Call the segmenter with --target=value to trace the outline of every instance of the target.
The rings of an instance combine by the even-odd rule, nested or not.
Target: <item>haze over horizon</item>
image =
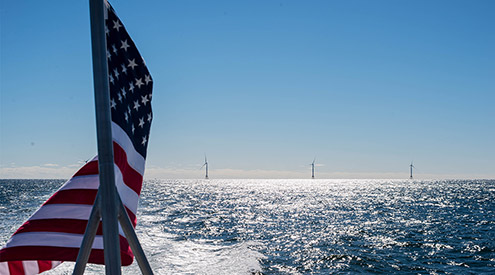
[[[408,2],[386,1],[375,2],[365,1],[253,1],[242,3],[227,1],[192,2],[188,1],[165,2],[155,1],[138,2],[110,1],[145,59],[154,80],[153,101],[153,121],[149,143],[145,178],[191,179],[204,177],[204,170],[199,169],[208,154],[210,178],[311,178],[311,160],[316,156],[316,179],[343,179],[360,178],[389,179],[408,179],[411,160],[417,168],[414,172],[415,179],[495,179],[495,21],[495,1],[418,1]],[[2,1],[0,8],[0,178],[70,178],[85,161],[96,155],[96,142],[88,3],[66,1],[34,2]]]

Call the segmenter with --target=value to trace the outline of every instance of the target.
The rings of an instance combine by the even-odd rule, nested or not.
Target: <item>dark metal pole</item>
[[[105,16],[105,8],[103,0],[90,0],[91,35],[92,41],[93,71],[97,132],[98,156],[100,185],[99,189],[100,197],[100,207],[102,219],[104,251],[104,257],[106,274],[118,275],[121,274],[121,260],[120,256],[118,224],[117,216],[118,212],[117,196],[118,196],[115,185],[114,165],[113,154],[113,145],[111,129],[111,118],[108,73],[108,67],[106,57]]]
[[[77,258],[73,273],[73,275],[83,275],[87,262],[89,258],[93,243],[98,227],[101,218],[99,206],[99,194],[97,194],[96,199],[91,212],[82,242]]]
[[[140,244],[131,222],[129,217],[121,200],[119,198],[119,214],[118,218],[121,226],[125,234],[132,251],[135,256],[141,271],[143,275],[152,275],[153,272],[148,261]]]

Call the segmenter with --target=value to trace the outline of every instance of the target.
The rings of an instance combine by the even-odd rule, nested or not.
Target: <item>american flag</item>
[[[153,81],[136,47],[111,6],[107,4],[108,14],[106,20],[107,53],[112,119],[111,126],[112,130],[116,187],[133,225],[136,226],[136,213],[142,185],[146,155],[152,118],[151,102]],[[0,274],[37,274],[55,267],[63,261],[75,261],[77,256],[99,185],[97,156],[87,163],[68,181],[57,191],[17,230],[0,251]],[[104,264],[102,229],[100,222],[88,263]],[[130,265],[134,257],[122,230],[119,226],[120,246],[122,265]]]

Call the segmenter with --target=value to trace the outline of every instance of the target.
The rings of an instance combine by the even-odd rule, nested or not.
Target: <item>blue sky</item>
[[[208,155],[211,178],[308,178],[311,172],[309,165],[316,155],[316,176],[320,178],[407,178],[411,160],[416,165],[416,178],[495,178],[495,1],[157,1],[151,1],[115,1],[111,2],[146,61],[154,80],[153,102],[154,116],[148,151],[146,178],[201,178],[204,153]],[[0,9],[1,29],[0,178],[69,178],[83,162],[96,154],[88,1],[2,1]]]

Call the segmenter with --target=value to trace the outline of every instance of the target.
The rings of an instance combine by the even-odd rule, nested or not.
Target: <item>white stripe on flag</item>
[[[92,207],[92,205],[70,204],[47,204],[49,205],[44,205],[28,220],[53,219],[69,219],[88,220]]]
[[[22,264],[24,269],[24,273],[27,274],[38,274],[39,272],[39,268],[38,263],[37,261],[27,260],[26,261],[22,261]]]
[[[130,166],[136,170],[139,174],[144,175],[145,165],[145,160],[141,154],[136,151],[132,143],[132,142],[122,128],[117,124],[112,121],[112,136],[113,140],[123,148],[127,155],[127,161]]]
[[[25,246],[37,246],[60,247],[79,248],[82,241],[83,235],[79,234],[64,233],[56,232],[27,232],[25,233],[19,233],[14,235],[5,246],[8,248],[12,247]],[[95,236],[95,237],[92,249],[103,249],[103,236]]]
[[[115,174],[116,186],[117,189],[123,204],[132,212],[136,215],[137,211],[139,196],[130,188],[123,182],[123,176],[120,170],[117,165],[114,165]]]
[[[97,174],[95,175],[89,175],[77,176],[70,179],[60,190],[82,189],[98,189],[99,185],[99,175]]]
[[[10,274],[8,266],[8,262],[0,262],[0,274],[5,275],[3,274],[7,275]]]

